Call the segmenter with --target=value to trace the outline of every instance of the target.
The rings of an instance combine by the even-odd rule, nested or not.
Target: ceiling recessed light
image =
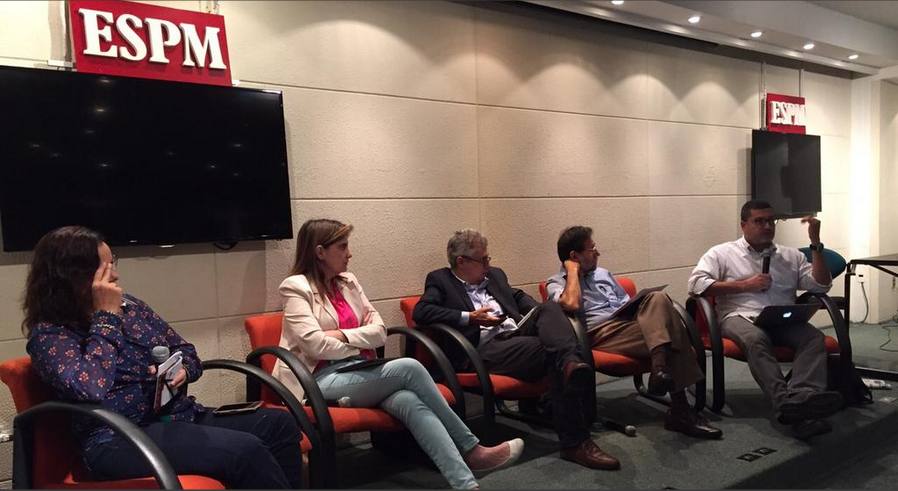
[[[688,22],[693,24],[697,24],[701,19],[701,17],[697,15],[691,16],[693,17],[688,18]]]
[[[853,54],[849,56],[848,57],[849,60],[854,60],[858,58],[860,56],[856,54]]]
[[[758,38],[762,36],[763,32],[759,30],[751,33],[750,36],[753,38]]]
[[[614,5],[619,6],[624,4],[624,0],[612,0],[612,2],[610,2]]]
[[[810,50],[814,48],[816,46],[812,43],[808,43],[803,46],[803,48],[806,50]]]

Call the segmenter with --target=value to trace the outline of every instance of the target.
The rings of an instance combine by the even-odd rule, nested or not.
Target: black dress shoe
[[[795,437],[801,440],[805,440],[813,437],[831,432],[833,428],[830,423],[823,419],[806,419],[793,424],[793,430]]]
[[[648,394],[655,396],[662,396],[675,390],[675,381],[667,368],[662,366],[652,368],[652,370],[649,377],[647,390]]]
[[[620,463],[617,459],[601,450],[590,438],[588,438],[576,446],[562,449],[560,453],[561,458],[587,467],[604,470],[615,470],[620,468]]]
[[[665,429],[679,432],[692,437],[704,439],[718,439],[722,437],[722,431],[719,429],[710,425],[708,420],[702,415],[691,408],[684,411],[678,412],[668,411],[665,421]]]
[[[806,420],[827,418],[844,407],[844,400],[839,392],[831,391],[820,391],[812,393],[802,402],[786,402],[781,405],[779,414],[777,421],[782,424],[795,424]]]
[[[595,377],[593,369],[585,362],[577,360],[571,360],[564,367],[562,383],[563,387],[575,386],[578,387],[586,387],[590,384],[595,384]]]

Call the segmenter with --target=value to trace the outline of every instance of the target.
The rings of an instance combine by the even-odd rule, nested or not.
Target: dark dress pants
[[[592,400],[588,395],[588,390],[595,390],[594,385],[585,387],[562,387],[563,367],[572,360],[583,361],[583,353],[570,322],[559,305],[554,302],[546,302],[536,307],[536,311],[522,328],[508,333],[502,333],[477,348],[490,374],[509,376],[533,383],[546,376],[553,409],[553,422],[563,448],[575,446],[590,437],[586,416],[586,404]]]
[[[302,457],[300,447],[300,432],[292,415],[287,411],[263,408],[251,413],[216,416],[209,411],[197,413],[195,423],[179,421],[159,422],[141,428],[160,448],[178,475],[201,475],[221,481],[228,487],[243,489],[297,489],[301,486]],[[123,439],[117,437],[112,441],[95,446],[85,453],[84,461],[94,478],[100,480],[115,480],[152,476],[151,468],[132,445]]]

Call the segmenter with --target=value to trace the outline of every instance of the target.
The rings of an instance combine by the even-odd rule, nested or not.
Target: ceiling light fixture
[[[701,19],[701,17],[697,15],[691,16],[693,17],[688,18],[688,22],[692,24],[698,24]]]
[[[763,32],[759,30],[751,33],[750,36],[753,38],[759,38],[762,36]]]
[[[612,0],[611,3],[616,6],[619,6],[624,4],[624,0]]]
[[[814,43],[808,43],[803,46],[803,48],[806,50],[810,50],[814,48],[815,47]]]
[[[860,56],[856,54],[853,54],[847,57],[849,58],[847,59],[851,60],[855,60]]]

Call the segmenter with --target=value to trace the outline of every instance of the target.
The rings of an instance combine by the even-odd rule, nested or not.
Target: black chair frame
[[[308,369],[299,359],[287,349],[276,346],[264,346],[253,350],[246,358],[247,363],[260,369],[262,355],[271,355],[282,361],[291,371],[299,382],[305,393],[306,405],[311,407],[316,420],[315,426],[320,443],[320,455],[322,478],[315,487],[326,488],[334,488],[338,484],[334,476],[337,471],[336,462],[336,436],[327,403],[317,383]],[[453,410],[463,421],[466,417],[466,412],[463,391],[447,357],[435,343],[424,335],[406,327],[399,326],[387,328],[387,335],[400,335],[421,344],[429,352],[445,383],[455,398],[455,402],[452,406]],[[248,380],[246,388],[246,400],[261,400],[261,388],[258,383]],[[383,357],[384,351],[382,347],[378,351],[378,357]]]
[[[691,296],[687,301],[686,308],[687,312],[694,317],[699,313],[699,308],[707,323],[711,352],[712,376],[712,398],[711,411],[720,412],[725,405],[724,357],[723,352],[723,336],[716,312],[708,299],[702,296]],[[821,308],[826,310],[832,321],[837,340],[840,348],[839,358],[842,363],[851,363],[852,351],[848,326],[837,305],[827,294],[807,292],[796,299],[797,303],[805,303],[813,301],[820,302]],[[699,336],[697,330],[695,336]]]
[[[220,359],[202,361],[203,371],[218,369],[241,373],[247,377],[247,385],[254,384],[258,387],[260,383],[265,385],[277,394],[283,401],[288,410],[305,436],[310,439],[313,448],[308,452],[309,466],[309,485],[311,489],[322,488],[324,476],[321,441],[318,431],[309,419],[301,404],[285,385],[274,377],[257,366],[247,363],[234,360]],[[255,400],[247,397],[247,401],[259,400],[258,396]]]
[[[134,446],[152,468],[153,476],[161,489],[183,489],[174,470],[159,448],[139,427],[123,416],[105,409],[95,404],[82,404],[60,401],[46,401],[18,414],[13,421],[14,434],[13,453],[13,468],[12,485],[13,489],[33,489],[33,461],[35,424],[39,416],[51,413],[66,413],[89,417],[113,429],[115,433]]]

